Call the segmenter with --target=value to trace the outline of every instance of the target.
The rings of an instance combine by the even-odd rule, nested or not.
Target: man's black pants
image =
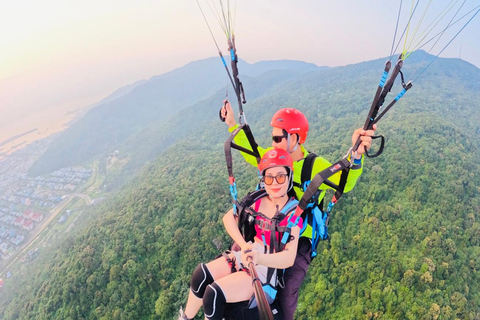
[[[311,244],[310,239],[301,237],[298,244],[298,248],[296,258],[293,266],[285,270],[284,278],[285,282],[285,286],[278,291],[277,298],[282,309],[283,313],[283,320],[292,320],[297,306],[299,294],[299,290],[306,276],[311,260]]]

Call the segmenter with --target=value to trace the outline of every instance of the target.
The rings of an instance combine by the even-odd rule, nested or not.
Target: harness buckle
[[[231,273],[233,273],[237,272],[236,265],[236,259],[234,255],[231,259],[228,255],[231,252],[229,251],[225,251],[227,252],[222,252],[222,256],[226,259],[227,263],[231,269]]]
[[[349,161],[350,165],[350,167],[352,167],[354,163],[354,160],[357,155],[357,150],[353,151],[353,147],[350,147],[348,151],[344,157],[344,159],[348,159],[348,157],[350,157]]]
[[[240,113],[238,119],[240,124],[247,124],[246,116],[245,113],[241,112],[243,113]]]

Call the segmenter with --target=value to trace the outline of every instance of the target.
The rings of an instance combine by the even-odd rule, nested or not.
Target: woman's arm
[[[244,251],[247,246],[248,246],[246,241],[244,240],[243,236],[240,231],[236,220],[233,214],[233,209],[231,209],[224,215],[223,220],[223,222],[227,232],[230,236]]]
[[[297,225],[291,229],[291,235],[294,239],[288,242],[284,250],[280,252],[272,254],[265,254],[262,252],[251,251],[247,256],[251,256],[255,264],[263,265],[269,267],[281,269],[287,268],[291,267],[294,263],[297,251],[298,243],[300,229]]]

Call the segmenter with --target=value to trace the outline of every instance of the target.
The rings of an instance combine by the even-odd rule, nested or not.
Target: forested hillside
[[[173,116],[177,117],[183,110],[211,97],[214,93],[221,89],[221,94],[217,96],[225,96],[226,75],[218,57],[191,62],[180,68],[144,81],[140,81],[118,90],[100,102],[83,117],[72,125],[61,135],[53,141],[45,153],[29,170],[30,175],[35,176],[49,173],[64,167],[88,164],[118,150],[129,153],[127,161],[133,160],[136,164],[130,164],[136,169],[157,155],[159,151],[178,140],[177,138],[170,139],[166,145],[153,140],[138,147],[137,140],[143,141],[157,135],[158,130],[168,125]],[[270,78],[261,80],[259,89],[265,89],[303,73],[323,68],[305,62],[284,60],[286,61],[268,61],[249,64],[244,61],[239,61],[244,81],[250,77],[262,79],[262,74]]]
[[[458,59],[438,59],[390,113],[380,122],[378,131],[387,137],[385,152],[380,158],[366,159],[364,172],[356,187],[337,204],[330,220],[330,239],[319,244],[319,256],[314,259],[301,292],[295,319],[480,319],[480,307],[480,185],[480,69]],[[171,122],[192,127],[191,131],[145,168],[137,178],[111,199],[92,209],[82,222],[83,227],[41,256],[40,260],[22,270],[2,290],[0,300],[0,319],[173,319],[179,307],[185,304],[190,276],[197,264],[211,259],[231,244],[221,225],[221,217],[230,205],[227,174],[223,157],[223,142],[227,137],[226,126],[218,121],[218,103],[212,99],[211,109],[197,114],[194,107],[188,109]],[[273,112],[282,107],[295,107],[305,112],[312,126],[305,147],[333,161],[338,160],[348,150],[352,129],[362,126],[383,68],[384,59],[354,65],[315,71],[285,82],[251,98],[245,109],[253,131],[261,145],[269,143],[269,121]],[[241,196],[256,184],[255,172],[235,153],[235,169]],[[412,56],[405,66],[406,77],[425,62],[423,52]],[[158,133],[172,135],[184,128],[173,125]],[[204,125],[195,125],[195,114],[208,119]],[[256,88],[245,85],[247,94]],[[400,88],[395,86],[391,99]]]

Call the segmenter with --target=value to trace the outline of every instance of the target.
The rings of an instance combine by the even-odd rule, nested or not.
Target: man
[[[309,127],[307,119],[304,114],[294,108],[285,108],[276,112],[271,120],[272,132],[272,148],[279,148],[289,152],[294,162],[294,189],[297,199],[302,198],[304,191],[301,186],[301,177],[305,158],[310,153],[302,146],[307,137]],[[277,298],[282,308],[285,320],[292,320],[297,305],[299,289],[305,277],[312,258],[312,226],[308,225],[301,233],[295,263],[291,268],[286,269],[284,276],[285,288],[279,291]],[[349,172],[345,186],[344,193],[352,190],[363,170],[363,153],[370,148],[376,125],[373,130],[364,130],[360,128],[354,131],[352,138],[352,147],[360,136],[361,143],[353,157],[353,165]],[[221,114],[229,128],[230,133],[239,127],[235,120],[234,112],[229,102],[225,101]],[[329,167],[331,163],[322,157],[316,157],[312,166],[310,180],[318,173]],[[242,131],[235,138],[235,143],[246,148],[250,147],[248,140]],[[250,155],[241,153],[247,162],[256,167],[257,163],[256,158]],[[325,195],[325,190],[331,188],[324,184],[319,189],[323,191],[319,194],[318,204]],[[338,185],[340,180],[340,171],[328,179]],[[258,150],[261,156],[271,148],[266,149],[259,147]]]

